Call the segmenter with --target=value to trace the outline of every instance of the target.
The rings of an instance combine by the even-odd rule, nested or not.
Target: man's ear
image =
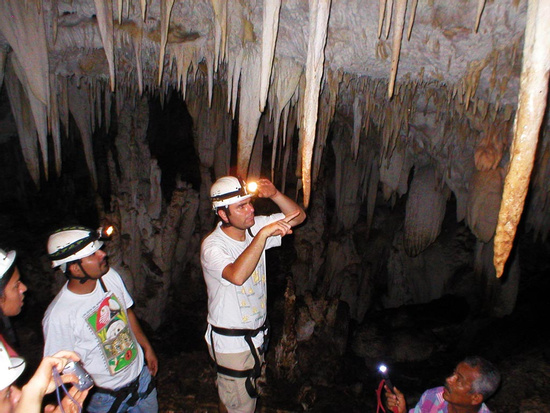
[[[482,394],[478,393],[474,393],[472,396],[471,401],[472,399],[472,405],[479,405],[483,402],[483,398]]]
[[[217,213],[220,218],[225,223],[229,223],[229,222],[226,211],[224,209],[220,208],[221,209],[218,209]]]
[[[78,276],[78,275],[82,275],[80,266],[73,262],[67,268],[67,270],[70,274]]]

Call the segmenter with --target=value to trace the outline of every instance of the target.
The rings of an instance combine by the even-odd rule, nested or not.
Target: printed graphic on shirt
[[[102,300],[98,306],[85,316],[86,321],[90,326],[95,334],[100,344],[104,358],[108,365],[110,374],[113,375],[130,365],[136,358],[138,354],[137,345],[130,329],[127,314],[121,307],[120,303],[115,294],[110,294]]]
[[[265,272],[262,273],[263,266],[259,265],[248,280],[240,287],[236,287],[237,296],[241,317],[241,322],[246,323],[254,321],[264,317],[265,311],[265,303],[266,299],[265,288]]]

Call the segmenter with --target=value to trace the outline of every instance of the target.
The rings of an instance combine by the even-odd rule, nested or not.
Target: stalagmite
[[[274,54],[278,31],[281,0],[264,0],[263,17],[262,44],[260,80],[260,91],[259,108],[262,113],[264,109],[267,99],[273,63]]]
[[[300,130],[300,139],[303,143],[302,154],[302,176],[304,199],[304,206],[308,208],[311,188],[311,163],[313,155],[313,149],[315,141],[316,126],[318,111],[320,86],[325,58],[324,54],[324,50],[326,43],[328,27],[328,19],[330,14],[331,0],[312,0],[310,3],[310,16],[308,49],[306,67],[306,79],[305,92],[303,100],[303,113],[302,122]]]
[[[397,0],[396,6],[394,30],[392,44],[392,62],[390,78],[388,89],[388,97],[391,99],[393,95],[395,82],[399,60],[403,31],[405,23],[405,17],[407,4],[407,0]]]
[[[528,6],[524,45],[523,60],[518,101],[518,107],[514,124],[514,138],[510,152],[511,157],[505,181],[497,228],[494,243],[494,262],[497,278],[503,274],[505,264],[512,248],[515,235],[522,213],[533,167],[540,129],[546,107],[548,90],[548,79],[550,67],[550,26],[547,19],[550,14],[550,2],[543,0],[530,0]]]
[[[109,66],[110,82],[111,91],[115,91],[116,74],[115,76],[116,68],[115,69],[114,43],[113,9],[111,0],[94,0],[96,8],[97,20],[105,52]]]
[[[167,39],[168,41],[168,33],[172,8],[175,0],[168,0],[164,1],[161,1],[160,13],[161,27],[160,53],[159,60],[158,84],[160,87],[162,79],[164,68],[164,61]]]

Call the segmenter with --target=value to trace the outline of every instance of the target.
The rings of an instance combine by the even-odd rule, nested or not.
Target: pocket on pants
[[[229,377],[224,375],[218,374],[217,378],[218,382],[218,390],[220,398],[224,405],[229,408],[239,408],[244,400],[242,392],[243,391],[246,393],[246,389],[244,383],[244,379],[240,379]]]

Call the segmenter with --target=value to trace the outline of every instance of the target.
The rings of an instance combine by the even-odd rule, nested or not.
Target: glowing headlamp
[[[100,227],[97,232],[98,234],[98,239],[110,239],[112,235],[114,232],[114,226],[110,225],[105,227]]]
[[[257,192],[258,188],[258,186],[257,182],[249,182],[246,187],[249,194],[253,194]]]

